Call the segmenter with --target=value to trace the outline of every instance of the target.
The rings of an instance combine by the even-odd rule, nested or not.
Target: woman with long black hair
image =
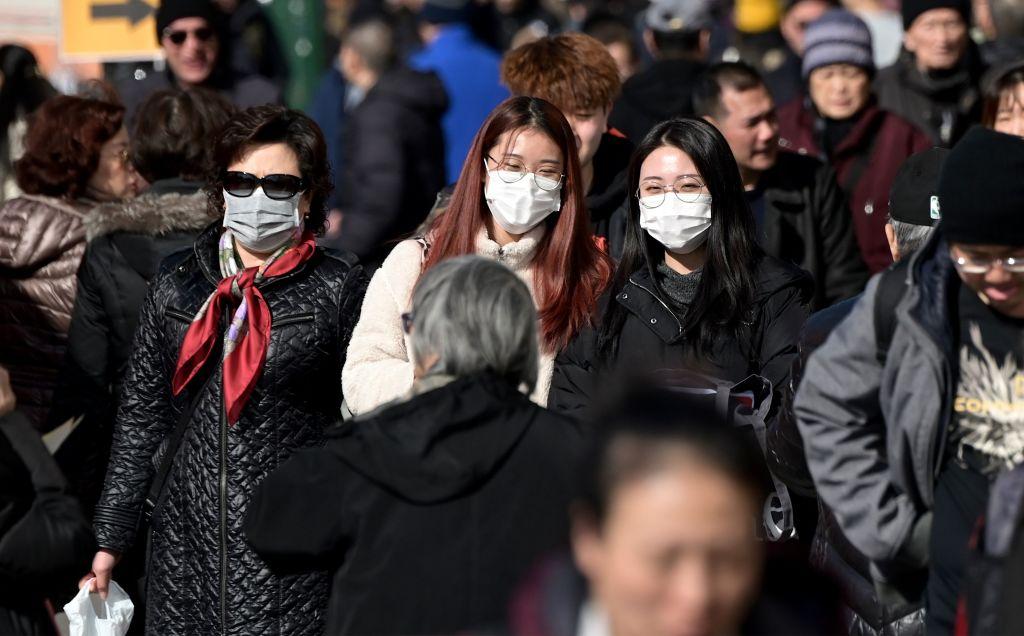
[[[686,118],[669,120],[655,127],[635,151],[628,172],[630,197],[623,254],[611,287],[605,295],[600,326],[583,331],[557,359],[548,406],[561,411],[578,411],[588,406],[608,377],[661,369],[687,369],[736,383],[753,374],[765,376],[776,389],[786,381],[814,286],[807,273],[764,254],[756,243],[753,215],[747,205],[737,165],[726,141],[713,126],[701,120]]]

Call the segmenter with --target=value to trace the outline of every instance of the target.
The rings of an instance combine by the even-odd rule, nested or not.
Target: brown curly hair
[[[507,52],[501,64],[501,78],[513,94],[538,97],[554,104],[567,115],[580,111],[598,110],[606,108],[618,97],[621,87],[621,80],[614,60],[603,44],[590,36],[579,33],[568,33],[540,39]]]
[[[25,153],[14,165],[16,183],[25,194],[44,195],[68,199],[78,198],[86,192],[88,182],[97,169],[102,147],[120,131],[124,122],[125,109],[121,106],[107,101],[71,96],[56,96],[43,103],[30,117],[24,143]]]
[[[228,166],[238,160],[254,145],[278,143],[286,143],[298,156],[301,177],[305,180],[310,198],[310,209],[305,222],[306,229],[316,234],[322,234],[325,228],[327,212],[326,203],[333,186],[325,139],[319,126],[302,112],[275,105],[263,105],[249,108],[238,113],[230,119],[218,137],[212,155],[213,164],[208,175],[207,196],[213,209],[223,210],[223,182]]]

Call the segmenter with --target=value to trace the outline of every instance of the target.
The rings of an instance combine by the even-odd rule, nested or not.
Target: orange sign
[[[160,51],[155,32],[155,18],[156,4],[145,0],[61,0],[61,25],[60,46],[61,58],[70,61],[103,61],[151,59],[160,57]]]

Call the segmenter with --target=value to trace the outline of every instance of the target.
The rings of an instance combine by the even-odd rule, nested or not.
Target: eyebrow
[[[562,162],[558,160],[548,158],[550,159],[542,159],[537,163],[546,164],[560,165]],[[523,157],[517,154],[513,153],[509,153],[504,155],[504,159],[508,159],[513,158],[522,161]]]
[[[681,178],[688,177],[699,179],[703,181],[702,177],[698,174],[692,173],[685,173],[676,176],[670,180],[672,181],[676,181]],[[641,181],[656,180],[666,180],[663,177],[656,175],[646,177],[642,178]]]

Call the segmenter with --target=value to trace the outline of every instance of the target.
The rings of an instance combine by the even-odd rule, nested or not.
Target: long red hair
[[[485,169],[484,158],[504,132],[528,129],[543,132],[560,148],[564,159],[565,182],[561,191],[561,209],[544,220],[547,227],[533,260],[534,295],[537,300],[542,344],[547,351],[557,351],[565,347],[581,328],[592,322],[598,298],[608,283],[612,270],[612,261],[596,246],[584,200],[583,183],[574,134],[560,110],[543,99],[520,96],[508,99],[495,108],[475,136],[446,211],[436,217],[427,232],[432,244],[423,266],[423,272],[447,258],[476,253],[475,242],[491,215],[484,198]]]

